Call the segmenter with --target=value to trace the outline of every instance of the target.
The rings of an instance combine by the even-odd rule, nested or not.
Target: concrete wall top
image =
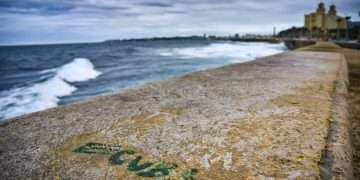
[[[339,53],[302,51],[293,51],[241,64],[235,64],[216,69],[202,71],[164,81],[151,83],[116,94],[98,97],[89,101],[64,106],[16,118],[0,125],[0,176],[6,179],[125,179],[160,178],[181,179],[259,179],[266,178],[293,179],[317,179],[323,176],[332,176],[330,162],[322,162],[329,159],[323,156],[329,155],[329,130],[333,127],[335,98],[339,91],[339,83],[346,82],[346,67],[343,55]]]

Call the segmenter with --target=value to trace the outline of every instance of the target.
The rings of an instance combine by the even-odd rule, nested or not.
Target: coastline
[[[99,95],[116,91],[120,91],[131,86],[143,84],[147,82],[166,79],[172,77],[190,73],[195,71],[214,68],[229,64],[251,60],[260,57],[282,52],[286,49],[283,44],[274,45],[266,43],[238,43],[211,41],[213,42],[192,40],[187,42],[179,41],[141,41],[134,43],[104,44],[58,46],[50,47],[46,46],[26,48],[20,47],[6,50],[1,49],[0,59],[4,58],[5,64],[9,64],[13,71],[5,71],[0,78],[1,83],[0,90],[0,121],[16,116],[87,99]],[[43,57],[31,55],[32,49],[58,57],[59,59],[45,57],[43,61],[36,61]],[[16,52],[22,50],[22,56],[27,56],[32,61],[11,65],[11,61],[21,61],[21,57]],[[59,51],[68,51],[63,55],[58,55]],[[26,67],[40,67],[31,69]]]
[[[110,165],[107,157],[74,153],[74,149],[92,142],[107,144],[117,144],[133,150],[146,161],[176,163],[176,167],[168,167],[169,177],[177,178],[184,177],[184,172],[191,170],[189,174],[200,179],[207,178],[227,179],[241,176],[241,178],[299,178],[316,179],[322,176],[322,167],[317,164],[327,156],[334,156],[329,152],[340,152],[342,156],[326,161],[325,169],[331,172],[327,177],[351,177],[347,163],[341,162],[349,156],[347,118],[344,97],[346,93],[347,78],[346,73],[346,61],[343,55],[335,52],[340,49],[336,46],[330,53],[316,52],[310,48],[280,54],[241,64],[228,65],[220,68],[196,72],[191,74],[151,83],[116,94],[98,97],[86,102],[72,104],[12,119],[8,122],[0,124],[1,140],[0,168],[4,169],[3,176],[12,179],[28,177],[37,178],[41,177],[54,178],[80,178],[95,179],[102,177],[142,178],[137,174],[123,167]],[[341,132],[340,139],[331,139],[332,127]],[[325,44],[314,47],[329,49]],[[337,172],[338,165],[345,171]],[[338,143],[345,146],[331,146]],[[332,126],[339,121],[340,126]]]

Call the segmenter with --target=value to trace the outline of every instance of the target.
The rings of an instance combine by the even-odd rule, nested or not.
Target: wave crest
[[[158,53],[162,56],[172,56],[186,59],[199,58],[209,59],[207,58],[222,58],[231,59],[231,62],[244,62],[252,60],[256,58],[261,57],[267,56],[283,52],[287,48],[282,44],[257,43],[214,43],[204,47],[177,48],[171,48],[161,49]]]
[[[58,68],[50,69],[42,71],[40,74],[50,73],[54,73],[54,76],[42,82],[37,83],[29,86],[11,89],[7,91],[0,92],[0,120],[15,117],[24,114],[43,110],[57,106],[60,99],[58,98],[65,96],[71,95],[78,88],[68,82],[78,82],[87,81],[97,77],[102,73],[95,70],[94,66],[89,59],[83,58],[77,58],[73,60],[73,61]]]
[[[97,71],[94,69],[94,65],[90,62],[90,60],[83,58],[76,58],[75,60],[70,63],[64,65],[57,70],[57,76],[69,82],[77,82],[86,81],[95,78],[101,74],[101,73]]]

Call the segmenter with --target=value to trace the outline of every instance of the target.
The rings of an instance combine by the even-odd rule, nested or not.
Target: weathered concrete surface
[[[349,78],[350,82],[349,91],[349,95],[348,99],[349,105],[351,124],[352,139],[354,152],[353,159],[354,175],[354,179],[360,179],[360,50],[344,49],[344,54],[347,60],[349,69]]]
[[[266,178],[287,179],[318,179],[323,175],[345,177],[339,172],[332,173],[334,161],[322,163],[323,170],[320,170],[320,163],[333,147],[332,135],[329,131],[334,121],[338,122],[338,108],[342,108],[341,99],[346,81],[346,64],[342,54],[304,51],[296,51],[273,56],[242,64],[237,64],[153,83],[117,94],[99,97],[89,101],[52,109],[15,119],[0,125],[0,167],[1,179],[140,179],[151,175],[174,179],[262,179]],[[102,143],[108,146],[89,144],[89,143]],[[148,161],[155,164],[143,164]]]
[[[321,175],[322,179],[353,179],[353,166],[352,162],[353,152],[353,148],[351,140],[351,133],[350,129],[351,123],[349,119],[348,104],[347,98],[348,94],[348,78],[347,63],[346,66],[344,61],[343,69],[338,75],[338,80],[335,81],[335,87],[333,96],[332,115],[329,129],[328,131],[327,144],[323,152],[321,163]],[[315,45],[302,48],[300,48],[299,51],[329,52],[336,52],[344,56],[344,49],[332,43],[324,42],[319,42]]]

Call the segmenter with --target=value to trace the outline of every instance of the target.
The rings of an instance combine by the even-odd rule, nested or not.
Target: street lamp
[[[352,18],[350,16],[346,16],[345,20],[346,18],[346,40],[349,41],[349,20]]]
[[[340,37],[340,22],[343,20],[341,18],[337,18],[336,22],[337,20],[337,27],[336,40],[339,41]]]
[[[358,42],[360,42],[360,25],[358,28]],[[359,17],[360,15],[360,10],[358,13]]]

